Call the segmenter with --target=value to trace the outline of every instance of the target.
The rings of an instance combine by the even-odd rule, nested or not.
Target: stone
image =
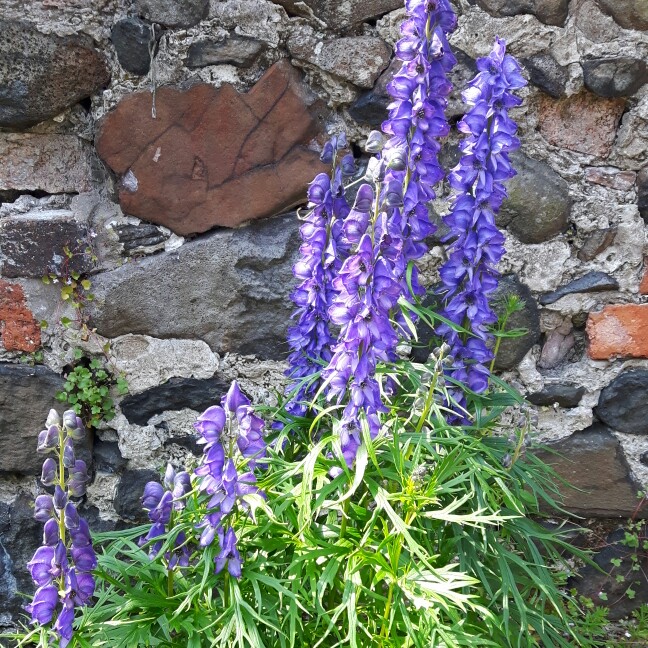
[[[170,378],[197,378],[202,379],[211,378],[218,366],[218,358],[211,351],[206,342],[200,340],[180,339],[157,339],[149,336],[128,334],[110,341],[110,360],[114,367],[128,382],[130,394],[138,393],[165,383]]]
[[[0,20],[0,127],[24,128],[56,116],[65,109],[90,96],[107,84],[110,76],[105,60],[92,46],[92,41],[79,35],[62,38],[52,34],[46,35],[39,32],[33,24],[27,22]]]
[[[548,334],[542,349],[537,365],[540,369],[552,369],[558,366],[565,360],[576,344],[576,340],[573,331],[573,326],[570,319],[566,319],[562,324],[554,329]]]
[[[598,271],[592,271],[579,278],[572,281],[553,292],[540,296],[539,301],[541,305],[549,305],[568,295],[580,293],[586,293],[617,290],[620,288],[617,280],[606,273]]]
[[[477,75],[478,71],[476,60],[461,49],[453,46],[452,50],[455,56],[457,63],[448,74],[448,77],[453,86],[451,93],[448,98],[448,105],[445,112],[448,119],[452,122],[454,118],[462,118],[466,111],[466,106],[463,101],[461,95],[467,84]]]
[[[569,0],[477,0],[477,4],[491,15],[495,17],[500,17],[515,16],[519,14],[532,14],[545,24],[563,26],[568,14],[568,4]]]
[[[586,391],[585,387],[577,385],[573,383],[551,383],[545,385],[543,389],[540,391],[527,394],[526,399],[533,404],[537,406],[552,406],[557,403],[560,407],[569,408],[577,407]]]
[[[644,30],[648,30],[648,6],[644,0],[597,0],[600,7],[605,13],[612,16],[618,24],[627,29]]]
[[[569,77],[567,67],[559,64],[551,53],[547,51],[543,51],[526,58],[522,59],[522,63],[529,73],[529,79],[531,83],[549,95],[555,98],[559,98],[565,95],[566,87]]]
[[[121,223],[113,226],[115,232],[126,253],[132,253],[145,248],[161,246],[169,239],[169,233],[163,231],[157,226],[147,223],[131,224],[125,223]]]
[[[285,336],[292,309],[288,298],[293,285],[292,265],[296,261],[299,244],[299,222],[294,213],[281,217],[259,221],[239,230],[220,229],[208,236],[186,243],[175,251],[162,253],[96,276],[93,280],[94,304],[90,312],[92,324],[100,335],[112,338],[131,333],[160,338],[203,339],[216,352],[223,353],[228,351],[276,358],[283,357],[287,351]]]
[[[75,272],[83,273],[92,269],[92,262],[87,254],[74,254],[70,259],[65,255],[65,248],[74,251],[84,244],[87,234],[87,229],[76,221],[73,213],[65,210],[39,211],[0,219],[0,243],[1,275],[12,278],[19,277],[41,278],[50,273],[60,274]]]
[[[114,441],[105,441],[97,438],[94,443],[93,452],[93,459],[94,465],[97,470],[111,473],[120,472],[127,466],[127,460],[121,455],[118,442]]]
[[[613,58],[599,58],[582,61],[585,87],[596,94],[603,97],[624,97],[634,95],[648,80],[648,67],[644,60],[628,57],[617,57]]]
[[[353,119],[359,123],[368,125],[375,129],[380,129],[382,123],[387,117],[387,107],[391,102],[391,98],[387,90],[387,85],[401,68],[402,62],[397,59],[393,59],[389,66],[379,77],[372,89],[362,94],[348,109],[349,114]]]
[[[600,420],[616,431],[629,434],[648,434],[648,370],[642,369],[623,371],[609,384],[601,392],[596,412]]]
[[[549,451],[541,450],[534,450],[535,457],[551,466],[562,480],[568,483],[556,482],[562,497],[561,505],[569,512],[584,517],[628,517],[632,515],[637,505],[637,494],[641,487],[633,479],[621,444],[607,427],[599,423],[595,424],[564,439],[547,445]]]
[[[618,358],[648,358],[648,337],[646,333],[648,329],[648,304],[640,305],[630,304],[606,305],[601,312],[590,314],[586,328],[589,341],[588,353],[592,359],[599,360]]]
[[[122,475],[118,484],[113,504],[116,511],[120,517],[131,522],[142,523],[148,522],[148,517],[146,512],[142,508],[141,500],[146,484],[150,481],[160,482],[160,474],[154,470],[144,469],[126,470]]]
[[[507,183],[508,198],[503,202],[501,210],[497,218],[498,225],[504,226],[523,243],[542,243],[567,230],[572,206],[568,183],[562,178],[546,163],[529,157],[518,151],[511,155],[512,164],[518,174]]]
[[[540,319],[537,305],[528,287],[520,281],[516,275],[510,274],[500,278],[499,286],[492,296],[491,301],[493,309],[499,317],[503,311],[503,301],[510,295],[516,295],[524,304],[522,310],[512,314],[508,321],[507,330],[518,329],[526,329],[527,333],[520,337],[502,339],[495,362],[495,368],[499,370],[511,369],[517,366],[531,348],[539,342],[541,334],[540,325]]]
[[[309,27],[302,27],[291,32],[287,44],[290,54],[299,61],[309,63],[331,74],[362,88],[372,88],[381,73],[389,64],[392,51],[390,46],[381,38],[373,36],[351,36],[322,41]]]
[[[136,0],[135,7],[139,14],[151,22],[158,23],[166,27],[175,28],[188,28],[197,24],[202,20],[207,17],[209,10],[209,0]]]
[[[171,378],[166,383],[152,388],[142,393],[128,396],[121,401],[120,408],[130,423],[145,426],[152,417],[166,411],[176,411],[184,409],[190,409],[200,412],[215,404],[219,404],[221,397],[229,390],[229,382],[217,375],[209,379],[200,380],[191,378]]]
[[[25,594],[31,594],[36,589],[26,565],[31,559],[35,551],[42,543],[42,524],[33,519],[33,497],[25,492],[21,492],[8,504],[0,502],[0,617],[3,625],[8,625],[8,616],[17,621],[20,617],[24,618]]]
[[[585,565],[578,570],[578,575],[568,580],[568,588],[575,588],[579,595],[592,600],[597,606],[607,608],[607,618],[613,622],[625,618],[629,618],[634,611],[648,602],[648,580],[645,576],[648,569],[648,560],[644,547],[634,548],[626,544],[626,528],[619,528],[608,535],[602,549],[593,556],[594,565]],[[639,536],[645,538],[648,531],[648,527],[644,526],[637,531]],[[630,587],[635,594],[630,598],[626,593]],[[600,598],[603,592],[605,599]]]
[[[120,66],[126,71],[139,76],[147,76],[151,63],[151,51],[161,31],[153,29],[151,24],[135,17],[129,17],[118,21],[113,27],[111,33],[111,39],[117,55]]]
[[[382,15],[401,8],[402,4],[401,0],[364,0],[360,2],[350,2],[346,0],[272,0],[285,8],[289,14],[303,16],[307,18],[315,17],[335,29],[357,24],[378,18]]]
[[[588,235],[585,239],[577,255],[578,259],[584,262],[591,261],[608,248],[615,240],[618,229],[615,225],[604,229],[596,230]]]
[[[166,227],[183,236],[204,232],[216,226],[234,227],[246,221],[274,215],[304,201],[306,186],[319,171],[324,169],[317,152],[307,147],[320,131],[320,104],[300,78],[299,74],[285,59],[274,64],[247,94],[239,94],[229,83],[217,88],[201,83],[185,91],[170,87],[160,87],[156,94],[157,118],[151,119],[151,95],[147,92],[128,95],[105,118],[100,126],[96,145],[100,156],[121,178],[120,202],[123,212]]]
[[[547,96],[541,96],[539,104],[539,121],[541,134],[550,144],[574,151],[604,158],[608,156],[614,143],[618,126],[625,107],[625,100],[620,98],[612,99],[599,98],[590,92],[583,91],[578,94],[559,100],[555,100]]]
[[[36,453],[37,439],[39,432],[43,429],[50,409],[54,408],[61,412],[61,405],[55,398],[56,393],[63,388],[63,378],[42,365],[31,366],[0,363],[0,473],[12,473],[28,475],[40,475],[43,457]]]
[[[38,350],[41,345],[41,331],[40,326],[27,304],[23,289],[21,285],[5,281],[0,279],[0,340],[5,351],[31,353]]]
[[[585,170],[585,178],[588,182],[621,191],[630,191],[633,187],[635,183],[637,174],[633,171],[625,171],[612,167],[587,167]]]
[[[0,133],[0,190],[17,190],[22,192],[77,193],[88,191],[92,188],[91,177],[91,156],[89,148],[76,136],[61,134]]]
[[[223,40],[206,40],[192,43],[189,48],[185,65],[190,68],[198,68],[213,65],[222,65],[227,64],[242,68],[249,67],[267,47],[266,43],[254,38],[232,34]]]
[[[648,224],[648,167],[644,167],[637,175],[637,184],[638,204],[639,212],[644,221]]]

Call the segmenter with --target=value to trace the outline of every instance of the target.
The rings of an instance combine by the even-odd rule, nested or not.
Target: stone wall
[[[30,501],[38,489],[35,439],[79,347],[126,375],[131,392],[118,401],[116,417],[97,430],[86,451],[94,476],[84,508],[96,527],[109,528],[141,520],[139,497],[143,484],[168,460],[179,462],[196,451],[190,428],[197,413],[215,401],[234,376],[257,401],[271,402],[281,383],[292,264],[298,249],[298,223],[293,209],[302,203],[306,184],[319,169],[318,150],[328,133],[345,129],[359,158],[364,137],[383,120],[388,101],[385,86],[396,67],[389,63],[402,11],[398,0],[1,0],[0,38],[0,625],[10,623],[31,583],[22,565],[38,543],[39,525],[31,520]],[[456,0],[460,26],[451,41],[460,62],[452,76],[458,87],[475,73],[475,58],[487,54],[495,34],[506,39],[531,80],[517,115],[523,143],[501,221],[507,237],[503,290],[518,292],[527,304],[515,323],[529,328],[528,336],[503,344],[499,369],[539,407],[539,435],[565,454],[557,468],[586,491],[567,493],[567,506],[582,516],[627,517],[637,510],[637,491],[648,484],[648,279],[644,269],[648,215],[648,14],[646,0]],[[78,314],[62,297],[61,281],[43,284],[42,276],[73,277],[89,278],[93,297]],[[434,241],[422,268],[432,284],[443,249]],[[457,141],[452,137],[442,149],[448,167],[457,162]],[[457,89],[449,107],[455,121],[462,113]],[[79,334],[74,320],[87,319],[90,334]],[[443,198],[434,205],[435,216],[447,208]]]

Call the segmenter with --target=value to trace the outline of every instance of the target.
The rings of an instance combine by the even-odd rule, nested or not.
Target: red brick
[[[601,312],[590,314],[587,324],[587,332],[589,340],[588,352],[591,358],[597,360],[609,359],[617,357],[626,358],[648,358],[648,305],[623,304],[606,306]]]
[[[19,284],[15,284],[0,280],[0,339],[4,348],[8,351],[34,352],[41,346],[40,326],[27,306],[23,290]]]
[[[545,95],[540,99],[539,110],[540,132],[547,141],[556,146],[583,153],[604,157],[608,156],[614,143],[618,126],[625,107],[625,100],[600,98],[590,92],[584,91],[577,95],[557,100]]]
[[[302,82],[299,72],[284,60],[274,64],[247,94],[240,94],[227,83],[218,89],[201,83],[186,91],[164,86],[156,92],[156,119],[151,118],[151,93],[136,93],[124,98],[102,123],[97,140],[97,150],[102,159],[123,178],[120,199],[123,212],[168,227],[181,236],[204,232],[216,226],[235,227],[246,221],[282,213],[305,201],[306,186],[317,173],[325,169],[309,143],[322,134],[321,104]]]

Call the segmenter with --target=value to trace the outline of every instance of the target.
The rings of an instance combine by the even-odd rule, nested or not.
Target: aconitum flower
[[[75,608],[88,604],[94,592],[95,583],[91,572],[95,569],[97,562],[87,522],[79,516],[76,506],[72,499],[84,495],[89,478],[85,462],[75,459],[74,441],[83,440],[85,433],[82,423],[73,411],[65,411],[62,421],[55,410],[51,410],[46,423],[46,429],[39,434],[37,449],[40,453],[54,455],[47,458],[43,465],[41,480],[44,486],[54,486],[53,495],[41,494],[36,497],[34,515],[35,519],[44,523],[43,544],[35,553],[32,559],[27,565],[37,590],[32,601],[27,607],[33,623],[46,625],[54,621],[52,629],[58,638],[58,646],[65,648],[72,639]]]
[[[211,406],[199,417],[195,427],[201,436],[199,443],[204,444],[203,460],[195,472],[198,479],[198,489],[209,496],[207,516],[196,526],[201,532],[199,543],[201,547],[209,546],[218,536],[221,550],[215,559],[215,569],[217,574],[226,567],[231,576],[239,578],[241,574],[241,559],[236,547],[237,539],[232,524],[234,518],[240,513],[248,514],[249,504],[245,499],[252,495],[261,494],[256,484],[255,467],[263,466],[266,449],[263,433],[264,421],[254,413],[250,400],[242,393],[235,380],[221,402],[221,406]]]
[[[401,187],[398,203],[390,201],[394,208],[389,217],[390,236],[400,229],[401,249],[391,259],[394,275],[402,284],[403,296],[408,297],[411,287],[416,295],[423,292],[418,282],[416,266],[412,267],[409,284],[405,274],[409,263],[421,257],[427,250],[424,240],[435,230],[429,219],[427,204],[436,197],[434,187],[445,175],[437,158],[441,147],[439,139],[447,135],[450,129],[445,114],[448,96],[453,88],[446,75],[456,63],[446,37],[455,29],[457,20],[448,0],[406,0],[408,17],[401,26],[401,38],[395,45],[395,55],[403,64],[387,88],[393,100],[389,107],[389,116],[382,126],[383,132],[390,136],[381,154],[388,166],[382,192],[392,192],[394,187]]]
[[[515,175],[508,154],[519,147],[519,141],[515,136],[517,127],[507,111],[522,102],[513,92],[527,84],[520,73],[520,66],[506,51],[506,43],[498,38],[490,55],[477,61],[479,72],[463,93],[464,101],[471,107],[459,124],[459,130],[466,135],[461,145],[462,156],[459,164],[449,175],[450,184],[456,192],[450,213],[444,219],[450,228],[448,258],[440,270],[444,294],[444,317],[473,333],[466,338],[445,324],[437,329],[450,344],[455,361],[450,373],[452,377],[466,384],[475,392],[482,392],[488,387],[489,373],[487,363],[492,359],[490,327],[497,320],[487,300],[499,284],[497,266],[504,252],[504,238],[495,223],[495,216],[506,196],[505,181]]]
[[[344,251],[340,246],[340,232],[342,224],[350,210],[344,194],[343,175],[353,175],[355,165],[352,155],[346,154],[338,163],[338,156],[346,146],[346,138],[344,134],[332,138],[325,146],[322,155],[322,161],[333,164],[332,174],[319,173],[308,188],[308,212],[300,229],[302,244],[300,248],[300,258],[292,270],[299,283],[291,295],[297,308],[293,315],[296,324],[288,330],[288,343],[292,351],[288,358],[289,368],[285,374],[291,379],[286,393],[291,397],[286,409],[294,415],[304,415],[307,410],[307,403],[319,388],[321,381],[309,379],[326,365],[330,359],[334,338],[331,332],[328,312],[332,299],[332,281],[338,271]]]
[[[451,87],[446,75],[456,62],[449,49],[446,36],[456,26],[456,18],[447,0],[407,0],[408,17],[401,27],[402,39],[396,44],[396,54],[403,66],[388,87],[393,100],[382,131],[391,138],[385,143],[380,134],[372,133],[368,139],[368,149],[380,155],[370,161],[366,176],[376,186],[362,185],[358,193],[363,209],[357,201],[342,227],[342,239],[351,249],[333,281],[334,296],[329,309],[330,320],[341,329],[331,359],[323,375],[326,381],[328,399],[345,405],[338,429],[343,455],[348,465],[353,463],[363,435],[363,426],[372,439],[380,430],[379,414],[383,409],[380,382],[376,376],[377,362],[394,360],[396,346],[405,329],[396,330],[392,321],[401,322],[398,298],[410,296],[410,285],[415,293],[420,293],[415,267],[408,274],[408,267],[427,250],[423,240],[432,232],[426,204],[435,197],[434,187],[444,176],[437,158],[440,147],[439,138],[448,134],[449,128],[444,112]]]

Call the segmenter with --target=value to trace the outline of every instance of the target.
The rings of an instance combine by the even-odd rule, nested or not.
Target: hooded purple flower
[[[295,323],[288,331],[288,342],[292,351],[288,359],[289,367],[287,374],[291,381],[285,393],[291,397],[286,409],[295,415],[302,416],[307,412],[307,404],[321,385],[321,379],[316,377],[331,356],[331,347],[334,341],[330,328],[328,310],[333,297],[332,283],[344,254],[344,247],[340,243],[340,233],[343,222],[350,210],[345,198],[342,176],[352,174],[354,170],[353,156],[343,156],[341,163],[337,163],[338,154],[346,145],[346,137],[341,135],[331,139],[324,147],[322,159],[334,165],[330,176],[321,172],[312,182],[308,191],[308,213],[300,230],[302,240],[300,260],[295,264],[293,271],[299,283],[291,295],[297,308],[293,315]]]
[[[240,555],[237,549],[237,539],[233,529],[229,527],[222,537],[219,537],[221,549],[220,553],[216,556],[215,561],[216,567],[215,572],[219,573],[227,566],[228,571],[234,578],[241,578],[241,560]]]
[[[495,216],[506,196],[504,182],[516,174],[509,161],[509,153],[520,146],[515,134],[518,127],[508,115],[509,108],[519,105],[522,101],[512,92],[526,85],[516,59],[506,54],[505,42],[498,38],[490,55],[477,61],[477,66],[480,71],[463,93],[464,101],[471,107],[458,126],[466,136],[461,145],[462,156],[458,166],[449,175],[450,184],[456,192],[450,214],[444,219],[450,228],[448,258],[440,271],[444,294],[444,317],[471,331],[473,336],[466,338],[446,325],[439,326],[438,331],[451,345],[454,363],[449,372],[454,379],[466,383],[475,393],[487,390],[489,374],[486,364],[492,359],[489,326],[497,321],[487,298],[497,288],[498,276],[497,266],[504,252],[504,238],[495,223]],[[458,392],[454,396],[461,401],[462,395]]]

